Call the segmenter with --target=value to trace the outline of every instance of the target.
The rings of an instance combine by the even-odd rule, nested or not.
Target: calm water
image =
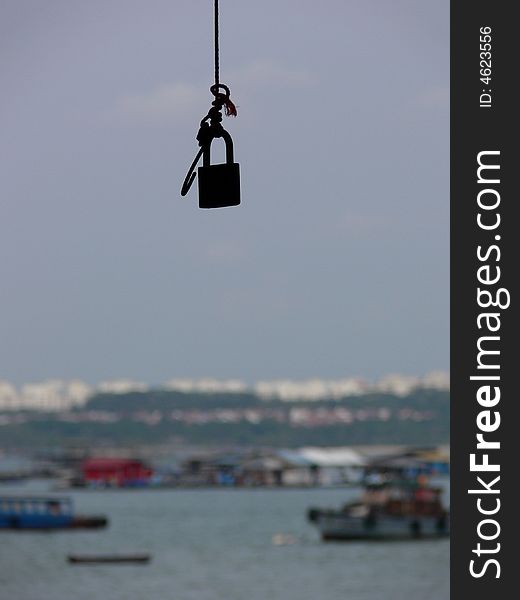
[[[308,506],[338,506],[355,493],[351,490],[237,490],[173,491],[104,492],[74,492],[77,512],[106,514],[110,519],[109,529],[89,532],[31,533],[0,533],[0,600],[347,600],[402,600],[408,597],[418,600],[448,600],[449,541],[433,541],[372,543],[321,543],[315,530],[304,520]],[[64,559],[68,553],[107,553],[148,552],[153,554],[152,563],[142,566],[121,565],[69,566]],[[297,540],[294,545],[273,546],[272,536],[280,532],[293,534]],[[34,484],[21,487],[0,486],[0,494],[35,491]]]

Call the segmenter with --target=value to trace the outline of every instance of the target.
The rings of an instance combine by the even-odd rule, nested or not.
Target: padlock
[[[224,138],[226,149],[226,163],[210,165],[210,151],[211,141],[204,147],[203,156],[203,165],[198,170],[199,208],[219,208],[223,207],[236,206],[240,204],[240,183],[239,164],[233,162],[233,143],[230,134],[223,129],[220,136]]]

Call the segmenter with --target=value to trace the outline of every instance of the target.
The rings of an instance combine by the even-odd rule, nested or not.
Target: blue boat
[[[73,502],[70,498],[49,496],[43,497],[0,496],[0,529],[19,530],[57,530],[91,528],[101,528],[106,526],[108,522],[107,518],[103,516],[83,516],[74,514]]]

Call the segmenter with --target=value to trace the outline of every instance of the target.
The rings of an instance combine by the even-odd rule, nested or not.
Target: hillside
[[[2,413],[0,421],[0,447],[39,447],[100,444],[156,444],[171,441],[190,444],[227,445],[246,445],[292,447],[305,445],[400,444],[424,445],[446,443],[449,439],[449,392],[421,389],[403,397],[387,394],[370,394],[316,402],[296,402],[266,401],[251,393],[188,393],[159,390],[154,391],[95,395],[80,409],[57,413],[27,411],[15,413]]]

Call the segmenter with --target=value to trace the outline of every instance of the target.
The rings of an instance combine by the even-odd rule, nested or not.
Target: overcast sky
[[[229,85],[240,115],[223,123],[232,134],[241,171],[243,205],[237,208],[205,211],[198,208],[196,184],[184,199],[178,191],[195,152],[198,123],[210,106],[209,86],[213,76],[212,8],[210,0],[1,0],[0,13],[0,377],[19,383],[54,377],[96,381],[125,376],[155,384],[174,377],[294,378],[360,376],[371,379],[393,372],[418,375],[436,369],[448,369],[449,107],[449,0],[382,0],[274,1],[221,0],[221,80]]]

